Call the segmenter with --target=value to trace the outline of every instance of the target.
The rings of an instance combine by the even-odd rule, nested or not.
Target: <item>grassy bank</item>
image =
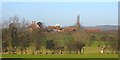
[[[59,54],[60,55],[53,54],[55,55],[50,54],[46,55],[47,54],[4,54],[3,53],[2,58],[118,58],[118,55],[116,54],[65,54],[61,55]]]

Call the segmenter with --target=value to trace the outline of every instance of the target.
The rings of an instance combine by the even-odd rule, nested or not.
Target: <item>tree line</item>
[[[20,20],[18,16],[13,16],[15,17],[11,17],[7,22],[7,25],[6,23],[4,24],[3,22],[2,26],[3,24],[2,33],[2,49],[3,53],[9,52],[11,54],[15,54],[19,52],[21,53],[19,54],[24,54],[29,52],[26,50],[32,50],[31,53],[34,54],[43,54],[42,49],[46,51],[45,54],[49,54],[48,50],[49,51],[51,51],[51,54],[55,54],[55,53],[59,54],[63,54],[66,50],[68,54],[77,53],[77,54],[82,53],[84,53],[84,47],[87,46],[91,46],[94,41],[98,41],[99,42],[97,46],[102,46],[100,42],[106,42],[105,45],[106,46],[107,46],[111,49],[115,51],[118,50],[117,37],[118,39],[117,34],[111,34],[113,35],[107,34],[102,32],[98,34],[88,33],[78,30],[80,31],[70,32],[53,33],[47,31],[46,27],[44,26],[42,22],[37,22],[37,26],[38,24],[39,28],[33,28],[31,33],[31,31],[29,31],[29,28],[30,24],[26,19]],[[11,22],[8,22],[9,21]]]

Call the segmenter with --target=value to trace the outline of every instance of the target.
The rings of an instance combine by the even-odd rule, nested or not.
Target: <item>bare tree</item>
[[[12,17],[9,19],[13,22],[9,24],[9,28],[11,32],[11,34],[12,42],[11,40],[12,46],[12,53],[16,53],[16,49],[18,45],[18,31],[19,21],[18,23],[19,19],[18,16],[13,16],[15,17]]]
[[[27,47],[31,46],[30,45],[30,37],[29,33],[30,35],[29,30],[28,28],[29,24],[27,20],[23,19],[23,20],[20,25],[21,25],[19,29],[19,36],[20,46],[21,54],[25,52],[26,54],[27,52]]]

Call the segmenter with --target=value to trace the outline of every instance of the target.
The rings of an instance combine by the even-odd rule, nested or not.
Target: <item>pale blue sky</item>
[[[87,26],[105,25],[114,25],[118,24],[118,3],[116,2],[20,2],[22,3],[14,2],[4,2],[2,5],[2,14],[3,20],[5,20],[9,19],[10,16],[18,15],[20,18],[21,19],[25,17],[27,19],[31,22],[33,20],[39,21],[43,21],[46,25],[52,25],[59,24],[63,26],[73,25],[76,21],[77,14],[78,15],[80,15],[80,21],[82,25]]]
[[[120,0],[2,0],[2,2],[116,2],[120,1]]]

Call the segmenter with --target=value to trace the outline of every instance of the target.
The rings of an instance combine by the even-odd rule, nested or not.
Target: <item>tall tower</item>
[[[77,24],[80,25],[80,15],[78,15],[77,18]]]
[[[80,14],[79,16],[78,14],[77,19],[76,27],[79,32],[80,28]]]

